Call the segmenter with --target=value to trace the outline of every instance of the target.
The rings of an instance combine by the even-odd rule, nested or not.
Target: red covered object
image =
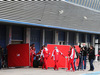
[[[8,54],[8,67],[18,67],[25,66],[29,66],[29,44],[11,44],[13,45],[9,45],[7,46]]]
[[[52,54],[52,50],[53,51],[55,46],[60,50],[58,51],[60,51],[66,56],[68,56],[68,51],[70,50],[70,46],[66,45],[55,45],[48,44],[47,47],[50,53],[50,55],[47,61],[48,68],[49,67],[54,67],[54,60],[51,59]],[[60,55],[58,64],[59,68],[67,68],[68,66],[68,59],[65,58],[61,55]]]

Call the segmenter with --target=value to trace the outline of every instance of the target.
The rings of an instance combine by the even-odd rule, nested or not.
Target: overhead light
[[[63,14],[64,12],[65,11],[61,10],[60,9],[59,14]]]
[[[87,20],[87,16],[84,16],[84,19]]]

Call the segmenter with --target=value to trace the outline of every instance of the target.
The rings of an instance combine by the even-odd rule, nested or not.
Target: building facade
[[[42,45],[52,44],[67,45],[78,45],[82,43],[86,43],[88,47],[89,46],[91,45],[96,46],[96,54],[98,54],[98,44],[100,40],[100,16],[100,12],[93,9],[93,10],[76,5],[73,4],[66,1],[44,1],[0,1],[0,44],[5,50],[4,52],[7,53],[6,51],[6,46],[9,44],[19,44],[28,43],[30,44],[35,43],[36,50],[37,54]],[[96,42],[97,44],[97,45],[95,44]]]

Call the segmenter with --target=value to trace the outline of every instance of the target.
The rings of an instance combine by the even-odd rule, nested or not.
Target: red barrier
[[[55,46],[57,46],[58,49],[66,56],[68,56],[68,51],[70,50],[70,46],[66,45],[54,45],[48,44],[47,47],[51,54],[50,55],[47,62],[48,63],[48,67],[54,67],[54,60],[51,59],[52,51],[53,51]],[[69,67],[68,66],[68,59],[66,59],[62,56],[60,55],[59,61],[58,64],[60,65],[57,65],[61,68]]]
[[[14,44],[16,45],[11,45],[7,46],[8,54],[8,67],[16,67],[25,66],[29,66],[29,44]]]

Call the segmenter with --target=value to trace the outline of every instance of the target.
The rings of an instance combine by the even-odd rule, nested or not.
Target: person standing
[[[57,70],[59,69],[58,65],[59,57],[60,53],[63,57],[65,57],[62,52],[59,51],[57,47],[55,47],[52,53],[52,55],[51,60],[53,57],[54,63],[55,61],[54,70],[58,69]]]
[[[34,50],[34,47],[30,46],[30,59],[31,65],[29,66],[33,67],[34,57],[36,54]]]
[[[69,58],[68,69],[67,71],[70,71],[70,63],[72,66],[72,71],[75,71],[74,64],[75,51],[73,47],[74,46],[70,46]]]
[[[30,46],[32,46],[32,48],[36,54],[35,44],[34,43]]]
[[[48,69],[47,64],[47,60],[50,54],[49,51],[45,45],[44,44],[43,49],[41,53],[41,60],[43,57],[43,62],[42,69],[46,68],[45,69],[47,70]]]
[[[84,65],[84,70],[86,70],[86,63],[87,53],[87,49],[85,45],[82,50],[83,51],[83,55]]]
[[[95,56],[95,50],[93,46],[90,46],[89,53],[89,58],[90,70],[88,71],[93,71],[94,69],[93,60],[94,62]]]
[[[78,59],[78,53],[74,45],[75,54],[74,61],[74,67],[76,72],[76,63],[75,65],[76,59]]]
[[[82,48],[80,47],[79,59],[78,71],[79,69],[83,70],[83,46]]]

